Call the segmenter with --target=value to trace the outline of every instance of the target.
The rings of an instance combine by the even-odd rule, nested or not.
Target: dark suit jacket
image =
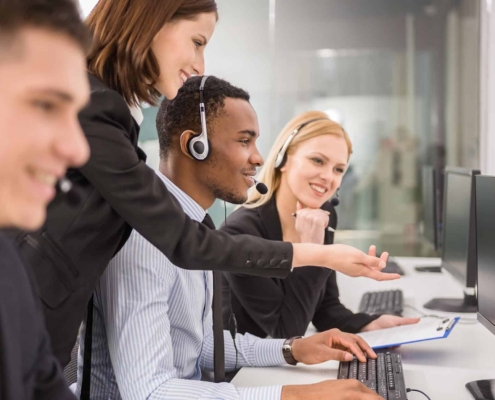
[[[310,322],[320,331],[336,328],[346,332],[354,333],[376,318],[366,314],[355,314],[343,306],[339,300],[339,291],[336,280],[336,273],[329,269],[317,267],[296,268],[286,279],[258,277],[237,273],[224,273],[224,325],[227,330],[231,303],[238,325],[238,332],[243,333],[248,332],[260,337],[288,338],[294,336],[304,335]],[[283,235],[274,195],[269,202],[255,209],[241,208],[231,214],[220,229],[233,235],[245,233],[272,240],[283,240]],[[337,224],[337,214],[329,202],[321,207],[330,212],[330,226],[335,228]],[[333,244],[333,233],[326,231],[324,244]]]
[[[124,244],[133,228],[160,250],[176,265],[190,269],[205,270],[233,270],[246,273],[283,277],[287,276],[291,268],[293,252],[291,244],[270,242],[247,236],[233,238],[223,232],[213,231],[187,217],[176,200],[153,170],[145,164],[145,154],[138,146],[139,127],[132,117],[128,106],[121,95],[90,75],[91,103],[80,115],[80,121],[91,150],[91,158],[84,168],[69,170],[68,176],[79,188],[82,200],[78,206],[72,207],[59,197],[49,204],[46,225],[34,234],[21,233],[15,237],[20,251],[36,277],[38,293],[43,303],[47,328],[51,337],[55,354],[63,365],[67,363],[89,300],[97,281],[104,271],[108,263]],[[256,249],[256,257],[247,258]]]
[[[44,326],[43,318],[38,299],[33,292],[32,287],[21,260],[14,247],[4,234],[0,232],[0,400],[52,400],[75,399],[68,388],[59,365],[52,352],[49,339]]]

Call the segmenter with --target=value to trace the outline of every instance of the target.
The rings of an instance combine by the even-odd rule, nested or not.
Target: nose
[[[259,151],[257,147],[255,147],[253,152],[251,154],[250,159],[250,163],[253,165],[257,165],[255,166],[260,167],[264,165],[264,161],[262,156]]]
[[[76,116],[66,124],[66,129],[61,130],[61,134],[57,135],[55,141],[54,146],[57,157],[65,163],[65,167],[78,167],[84,165],[90,157],[90,148],[82,129]]]
[[[192,67],[195,75],[204,75],[205,70],[204,53],[202,52],[198,52]]]
[[[320,177],[331,185],[333,185],[333,184],[335,180],[335,175],[333,169],[333,167],[329,167],[324,169],[321,171]]]

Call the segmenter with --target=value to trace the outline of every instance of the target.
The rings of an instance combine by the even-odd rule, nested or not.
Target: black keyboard
[[[349,362],[340,362],[338,373],[338,379],[357,379],[386,400],[407,400],[407,395],[400,354],[391,352],[377,353],[378,359],[367,359],[367,363],[361,363],[355,358]]]
[[[381,272],[386,273],[396,273],[402,276],[402,275],[406,275],[405,274],[404,270],[395,262],[393,261],[387,261],[386,267],[385,268],[381,270]]]
[[[390,290],[388,291],[366,292],[361,299],[359,307],[359,312],[374,315],[390,314],[393,315],[401,316],[403,311],[403,292],[400,290]]]

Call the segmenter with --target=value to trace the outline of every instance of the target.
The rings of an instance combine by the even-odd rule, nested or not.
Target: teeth
[[[180,77],[183,81],[185,83],[187,79],[187,75],[185,75],[185,74],[181,72],[179,75]]]
[[[39,171],[32,171],[32,174],[35,179],[40,182],[47,185],[51,186],[55,186],[55,185],[57,181],[57,177],[54,175],[47,173]]]
[[[314,185],[311,184],[310,186],[315,190],[320,193],[324,194],[324,193],[328,190],[321,187]]]

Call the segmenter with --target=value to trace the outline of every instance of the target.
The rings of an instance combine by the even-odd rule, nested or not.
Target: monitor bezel
[[[433,245],[434,248],[437,252],[440,248],[440,244],[439,241],[440,237],[439,226],[440,226],[439,215],[439,204],[440,200],[439,195],[439,180],[440,171],[435,167],[431,165],[423,166],[422,174],[423,180],[425,175],[430,175],[430,178],[433,185],[432,192],[433,190],[433,222],[432,220],[434,235],[432,244],[423,232],[423,236],[427,242]],[[425,195],[424,191],[425,187],[424,182],[422,182],[422,195],[423,207],[424,205]],[[423,224],[427,221],[424,213],[424,219]]]
[[[475,288],[477,276],[476,233],[475,208],[475,176],[480,174],[480,170],[455,167],[446,167],[444,174],[443,205],[442,238],[442,249],[441,253],[442,267],[453,276],[467,288]],[[470,209],[467,258],[466,276],[458,272],[455,268],[445,261],[445,238],[447,230],[446,222],[447,202],[448,173],[469,176],[471,177],[471,190]]]

